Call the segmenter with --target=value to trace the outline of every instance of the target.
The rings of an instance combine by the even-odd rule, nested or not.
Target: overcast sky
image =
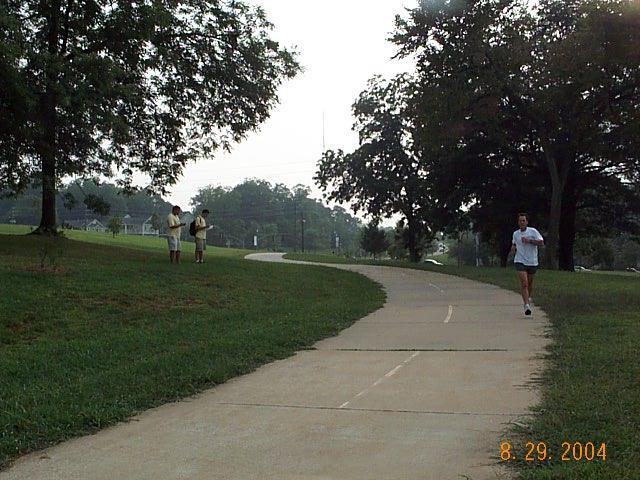
[[[389,0],[383,1],[357,0],[326,0],[322,2],[302,2],[298,0],[246,0],[264,8],[270,21],[274,24],[273,38],[288,47],[295,47],[304,71],[280,87],[279,92],[280,103],[272,112],[271,118],[264,123],[259,131],[252,133],[230,153],[220,153],[213,159],[189,165],[179,183],[173,187],[169,200],[186,208],[198,189],[209,184],[233,186],[248,178],[259,178],[291,187],[300,183],[312,187],[314,197],[320,198],[321,194],[312,181],[316,163],[322,152],[323,111],[325,120],[324,136],[327,149],[353,149],[357,144],[357,135],[352,130],[351,105],[373,75],[380,74],[388,77],[411,68],[410,63],[390,59],[396,52],[395,46],[386,40],[392,31],[395,14],[405,14],[405,7],[415,7],[417,0]]]

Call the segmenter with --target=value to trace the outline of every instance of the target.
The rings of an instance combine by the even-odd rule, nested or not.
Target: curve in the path
[[[334,337],[324,340],[290,358],[273,363],[188,399],[147,411],[128,422],[20,459],[12,468],[0,474],[0,480],[29,479],[153,480],[164,479],[315,479],[438,479],[492,479],[507,476],[498,462],[499,444],[506,423],[525,415],[538,398],[529,381],[540,365],[536,357],[544,349],[546,320],[541,311],[529,319],[522,314],[518,295],[496,287],[434,272],[365,265],[329,265],[361,273],[381,284],[387,292],[387,304]],[[249,259],[284,262],[281,254],[253,254]]]

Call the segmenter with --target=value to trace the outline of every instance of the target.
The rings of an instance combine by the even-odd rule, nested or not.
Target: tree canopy
[[[61,224],[76,225],[86,220],[96,219],[106,225],[111,217],[123,218],[128,215],[142,222],[154,214],[165,216],[171,210],[171,204],[158,195],[150,195],[145,192],[138,192],[134,194],[127,194],[120,188],[113,184],[107,183],[97,184],[91,180],[67,183],[59,187],[57,195],[56,216]],[[14,222],[29,225],[37,225],[40,217],[41,199],[40,192],[34,188],[28,188],[19,195],[8,198],[0,199],[0,223]]]
[[[398,56],[411,56],[416,62],[415,71],[387,81],[374,79],[354,103],[355,129],[360,134],[360,145],[352,152],[325,152],[319,164],[316,181],[329,198],[347,202],[373,216],[401,214],[412,232],[411,211],[424,227],[423,232],[466,230],[472,220],[473,228],[498,247],[505,263],[517,211],[528,211],[545,233],[547,266],[573,270],[573,248],[577,232],[597,226],[596,216],[580,216],[595,196],[611,208],[616,197],[630,200],[637,195],[640,164],[640,39],[640,7],[630,0],[452,0],[448,1],[423,1],[404,17],[398,16],[392,41],[398,45]],[[637,211],[625,213],[625,223],[618,217],[618,226],[628,222]]]
[[[262,9],[236,0],[170,0],[132,2],[116,0],[54,0],[46,2],[29,0],[3,2],[0,8],[0,188],[6,192],[22,192],[31,181],[38,178],[43,190],[41,230],[55,230],[55,192],[61,179],[71,176],[116,176],[122,187],[132,188],[134,171],[144,172],[149,179],[148,190],[161,193],[176,181],[188,161],[210,157],[219,148],[228,148],[265,120],[277,100],[277,86],[300,70],[294,54],[270,38],[271,25]]]
[[[341,150],[324,152],[314,178],[328,199],[343,202],[350,202],[355,212],[363,211],[375,218],[382,216],[387,217],[400,212],[407,225],[407,246],[412,260],[417,261],[421,255],[419,246],[425,236],[434,234],[429,224],[434,206],[430,195],[431,189],[428,180],[429,166],[416,155],[411,134],[413,127],[413,119],[408,111],[412,85],[408,77],[400,76],[388,82],[379,77],[372,79],[353,105],[354,127],[359,136],[359,147],[351,153],[346,153]]]
[[[329,250],[352,253],[359,249],[358,242],[361,224],[359,220],[339,206],[328,208],[319,201],[309,197],[311,191],[303,185],[297,185],[292,189],[280,184],[272,184],[263,180],[251,179],[233,187],[210,186],[200,189],[191,202],[196,212],[206,208],[211,211],[208,222],[215,226],[210,238],[215,245],[253,246],[253,236],[258,236],[258,246],[265,248],[301,249],[303,244],[303,221],[304,223],[304,245],[307,250]]]
[[[385,230],[378,227],[378,223],[376,221],[372,221],[363,227],[360,241],[360,245],[363,250],[371,254],[372,254],[375,259],[380,253],[386,252],[390,245],[387,235]]]
[[[478,161],[488,161],[495,168],[510,164],[522,173],[521,182],[541,168],[546,176],[541,186],[546,186],[549,205],[547,220],[547,265],[557,265],[559,244],[564,236],[566,251],[560,253],[561,264],[572,269],[572,254],[576,209],[583,191],[607,178],[615,177],[627,182],[639,167],[640,91],[640,51],[633,46],[640,42],[640,12],[636,3],[623,0],[542,0],[535,5],[523,0],[479,0],[455,2],[425,2],[405,20],[398,18],[395,40],[402,55],[414,54],[417,58],[416,83],[419,87],[416,112],[416,142],[428,157],[443,152],[442,138],[448,138],[447,146],[455,152],[460,171],[471,170]],[[444,108],[431,108],[444,103],[437,98],[448,98]],[[475,190],[479,198],[488,192]]]

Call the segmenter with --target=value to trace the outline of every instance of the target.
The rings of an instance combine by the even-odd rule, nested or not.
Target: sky
[[[251,133],[229,153],[220,152],[213,158],[188,165],[181,180],[173,188],[167,199],[188,209],[190,200],[200,188],[210,185],[234,186],[248,178],[258,178],[292,187],[298,183],[312,187],[312,196],[320,199],[322,195],[312,179],[323,150],[323,115],[324,119],[324,144],[326,149],[353,150],[357,145],[357,134],[351,130],[352,125],[351,106],[370,78],[377,74],[387,77],[412,69],[411,62],[391,59],[396,52],[396,46],[387,41],[394,27],[395,14],[405,15],[405,8],[412,8],[417,5],[417,0],[389,0],[381,1],[359,0],[326,0],[322,2],[302,2],[298,0],[247,0],[247,3],[262,6],[274,27],[271,37],[288,48],[295,48],[304,71],[281,85],[278,92],[280,103],[259,130]]]

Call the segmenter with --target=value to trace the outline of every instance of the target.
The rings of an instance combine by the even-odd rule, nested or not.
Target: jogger
[[[534,277],[538,264],[538,247],[544,245],[544,240],[541,234],[534,228],[528,226],[528,215],[525,213],[518,213],[518,220],[519,229],[513,233],[512,246],[511,252],[515,253],[514,264],[519,278],[524,307],[524,311],[525,315],[531,315],[531,308]]]

